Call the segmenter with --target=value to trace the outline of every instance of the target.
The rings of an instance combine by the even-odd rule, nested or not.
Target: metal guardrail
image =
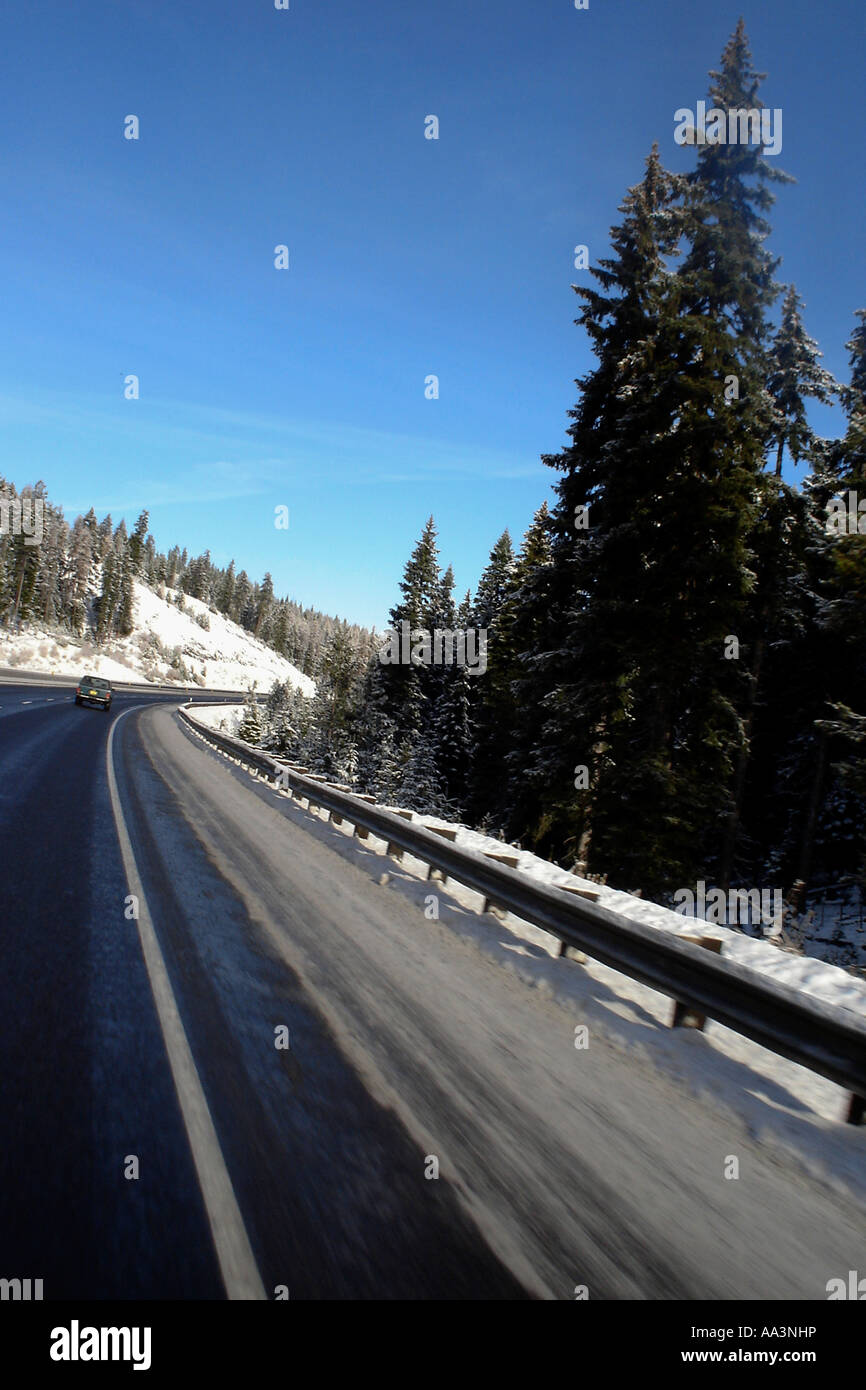
[[[679,1005],[713,1019],[771,1051],[828,1078],[852,1093],[847,1121],[861,1123],[866,1105],[866,1019],[773,981],[651,925],[636,922],[563,889],[535,881],[518,871],[452,842],[377,805],[304,774],[238,739],[197,724],[182,707],[178,713],[201,737],[291,793],[386,841],[389,851],[406,851],[445,875],[482,894],[486,900],[549,932],[563,943],[672,998]]]

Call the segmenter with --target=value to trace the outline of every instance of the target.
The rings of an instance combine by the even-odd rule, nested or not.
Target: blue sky
[[[824,365],[844,379],[854,310],[865,303],[863,62],[866,13],[862,0],[784,0],[692,6],[665,0],[594,0],[581,12],[569,0],[295,1],[283,12],[267,0],[29,2],[4,10],[1,169],[5,197],[0,239],[5,331],[0,337],[0,472],[20,485],[42,477],[70,518],[90,505],[131,521],[145,507],[160,549],[177,542],[260,577],[270,569],[277,592],[366,624],[384,626],[407,555],[431,511],[461,592],[474,584],[504,526],[518,539],[554,480],[538,456],[561,448],[576,378],[591,362],[575,317],[573,246],[584,242],[598,259],[627,187],[639,180],[653,138],[669,168],[691,168],[694,155],[674,145],[674,112],[706,96],[707,75],[743,12],[757,66],[769,73],[761,97],[785,113],[781,164],[799,183],[779,191],[771,246],[806,302],[806,326],[824,351]],[[124,400],[123,381],[132,372],[140,378],[140,400]],[[839,410],[815,412],[817,428],[833,433]],[[122,138],[127,114],[140,117],[140,140]],[[289,531],[273,528],[274,506],[290,508]],[[274,269],[275,245],[289,245],[290,269]],[[440,140],[424,139],[426,115],[439,116]],[[439,400],[424,399],[427,374],[440,377]]]

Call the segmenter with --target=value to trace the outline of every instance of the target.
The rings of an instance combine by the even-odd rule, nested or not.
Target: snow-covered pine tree
[[[541,825],[549,792],[549,769],[534,757],[536,728],[541,712],[532,705],[546,679],[547,645],[550,639],[551,585],[553,575],[549,509],[546,501],[540,506],[524,536],[513,570],[512,587],[498,619],[500,663],[506,677],[509,699],[508,735],[505,756],[506,785],[502,805],[486,807],[488,816],[512,838],[522,836],[528,826]]]
[[[69,543],[69,528],[59,508],[52,506],[43,492],[43,508],[42,539],[38,549],[38,571],[34,588],[33,614],[36,619],[50,628],[56,625],[63,617],[64,582],[67,564],[67,554]]]
[[[37,589],[40,569],[40,547],[30,544],[22,529],[5,537],[6,565],[5,599],[6,621],[17,627],[38,617],[39,606]],[[40,500],[44,503],[46,494],[44,482],[40,481],[34,485],[22,488],[19,495],[10,484],[5,485],[5,495],[24,504],[29,501],[34,510],[31,515],[35,517],[35,504]]]
[[[120,589],[120,563],[113,549],[109,549],[103,561],[101,589],[97,604],[96,642],[99,646],[109,641],[114,631],[116,614]]]
[[[229,564],[228,568],[224,571],[217,589],[216,598],[216,605],[220,613],[227,617],[231,616],[233,609],[235,590],[235,564],[233,558]]]
[[[385,802],[393,802],[400,784],[401,766],[398,750],[396,727],[391,717],[384,668],[378,658],[378,652],[375,648],[369,656],[363,678],[359,707],[355,722],[355,735],[357,750],[356,781],[359,789]]]
[[[72,527],[69,551],[69,557],[64,588],[64,610],[70,629],[76,635],[83,635],[87,621],[90,594],[94,576],[94,564],[93,545],[95,529],[95,516],[91,509],[87,516],[93,519],[90,525],[86,517],[78,517]]]
[[[704,859],[699,869],[719,873],[724,884],[732,873],[750,748],[751,723],[761,678],[767,630],[775,612],[779,565],[773,544],[767,544],[767,521],[777,513],[777,490],[764,475],[765,451],[779,419],[767,386],[772,369],[769,312],[781,289],[774,277],[778,263],[764,246],[770,230],[766,215],[775,201],[770,185],[792,180],[766,159],[761,143],[736,142],[702,145],[689,185],[685,232],[690,246],[678,278],[682,288],[683,362],[686,387],[680,435],[698,484],[707,495],[701,509],[707,520],[699,532],[705,543],[704,562],[693,572],[706,594],[701,627],[690,636],[694,668],[686,693],[706,719],[718,756],[694,763],[701,781],[714,788],[715,809],[704,800]],[[765,75],[756,71],[742,19],[724,50],[720,70],[711,74],[710,101],[725,113],[762,107],[758,91]],[[737,639],[738,656],[718,662],[721,643],[729,650],[729,639]],[[757,583],[762,535],[768,554]]]
[[[431,723],[435,750],[435,761],[443,794],[456,813],[461,812],[466,803],[470,756],[470,707],[472,684],[485,678],[471,676],[466,665],[457,663],[454,641],[446,637],[443,641],[443,655],[448,644],[453,661],[438,668],[432,668],[430,674]],[[442,578],[439,602],[432,616],[434,630],[455,634],[465,631],[471,620],[466,608],[456,609],[453,597],[454,578],[450,564]]]
[[[389,617],[392,630],[400,635],[404,621],[408,625],[407,632],[419,629],[432,630],[434,617],[441,602],[442,580],[439,563],[435,523],[431,515],[406,565],[400,587],[402,597],[391,610]],[[410,744],[424,732],[430,732],[430,699],[435,683],[431,676],[429,666],[407,664],[384,666],[384,685],[388,714],[395,728],[398,743],[408,740]]]
[[[438,750],[435,729],[430,725],[426,725],[412,739],[404,738],[400,747],[398,757],[400,765],[399,781],[395,792],[397,803],[408,808],[439,815],[445,818],[453,818],[457,808],[449,801],[438,762]]]
[[[98,561],[103,562],[113,546],[114,530],[113,522],[110,512],[98,524],[96,534],[96,549]]]
[[[256,747],[260,744],[264,733],[264,725],[261,714],[258,708],[254,685],[247,693],[244,705],[244,713],[241,725],[238,730],[238,737],[252,746]]]
[[[241,625],[246,626],[252,602],[253,586],[245,570],[243,568],[237,576],[230,615],[231,619]]]
[[[772,344],[768,389],[775,408],[771,442],[776,448],[775,477],[781,477],[785,449],[794,465],[813,456],[817,438],[808,421],[806,403],[810,398],[829,405],[840,390],[831,373],[820,365],[821,353],[815,340],[806,333],[802,316],[803,305],[794,286],[788,285],[782,307],[781,323]]]
[[[502,824],[507,776],[506,756],[511,745],[514,721],[510,689],[512,653],[506,649],[501,628],[502,614],[514,584],[515,558],[510,534],[506,529],[491,550],[488,563],[479,581],[472,609],[471,626],[487,634],[487,672],[469,678],[469,714],[472,732],[472,757],[470,787],[470,809],[474,820]]]
[[[851,859],[855,859],[866,882],[866,840],[862,831],[866,821],[866,628],[866,610],[866,309],[856,310],[857,325],[847,345],[850,356],[850,380],[841,393],[847,420],[846,433],[831,452],[830,468],[835,484],[833,500],[844,508],[845,520],[832,526],[832,573],[827,621],[837,660],[832,675],[830,721],[822,727],[832,740],[829,751],[841,794],[848,802],[847,837],[851,843]]]
[[[267,641],[274,599],[273,579],[269,571],[264,577],[257,596],[255,615],[253,626],[253,635]]]
[[[356,762],[353,725],[356,711],[361,671],[359,656],[344,625],[336,628],[330,638],[323,658],[312,710],[312,720],[316,733],[314,746],[310,750],[311,761],[318,770],[342,780],[350,780],[354,777]]]
[[[772,425],[767,447],[775,476],[762,478],[750,542],[755,576],[746,638],[750,654],[750,688],[742,713],[745,737],[734,774],[732,807],[720,860],[719,881],[726,884],[734,874],[756,883],[769,864],[774,877],[789,883],[806,876],[811,853],[804,858],[803,841],[811,839],[816,777],[823,774],[825,741],[814,725],[823,712],[827,652],[820,620],[820,586],[826,577],[829,542],[824,534],[819,479],[827,444],[816,436],[806,416],[809,398],[830,404],[840,388],[820,363],[821,354],[803,326],[801,302],[793,286],[787,287],[780,322],[769,355],[768,395],[772,403]],[[793,463],[807,462],[813,473],[802,492],[781,479],[785,452]]]
[[[148,535],[149,513],[145,510],[140,513],[136,523],[132,535],[129,539],[129,552],[131,571],[134,577],[140,577],[143,573],[146,551],[146,543]]]
[[[700,505],[706,507],[710,488],[694,488],[693,473],[676,436],[683,414],[678,285],[666,265],[681,238],[683,180],[664,171],[654,146],[642,182],[631,189],[622,206],[623,221],[611,231],[612,253],[591,272],[601,287],[574,287],[583,304],[577,321],[589,335],[598,364],[578,382],[580,401],[571,413],[570,445],[544,462],[563,473],[550,523],[550,563],[544,565],[541,588],[532,594],[532,648],[524,645],[520,661],[521,699],[532,712],[533,734],[523,769],[512,765],[511,776],[544,792],[535,808],[529,795],[520,798],[533,817],[521,830],[531,843],[559,858],[586,860],[630,885],[666,882],[672,872],[681,876],[688,845],[669,817],[678,793],[672,761],[679,670],[670,670],[671,648],[683,639],[683,619],[693,601],[687,564],[706,544],[694,535]]]
[[[280,601],[274,606],[268,640],[273,649],[282,655],[286,656],[289,631],[289,620],[287,607],[284,601]]]

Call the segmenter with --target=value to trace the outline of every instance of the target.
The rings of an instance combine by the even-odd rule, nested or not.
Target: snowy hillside
[[[159,684],[175,682],[207,689],[246,689],[255,683],[259,692],[266,692],[278,679],[310,696],[315,693],[315,683],[272,649],[197,599],[181,594],[182,608],[177,606],[178,592],[164,588],[165,597],[136,581],[134,603],[135,631],[127,638],[114,637],[99,649],[93,642],[29,626],[20,633],[0,632],[0,665],[28,671],[78,676],[85,669],[110,679]]]

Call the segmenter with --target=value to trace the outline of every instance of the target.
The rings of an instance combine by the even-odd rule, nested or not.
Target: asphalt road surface
[[[1,684],[0,712],[0,1278],[42,1278],[45,1298],[142,1299],[298,1298],[571,1299],[582,1285],[593,1299],[824,1299],[826,1280],[862,1265],[863,1215],[843,1198],[752,1143],[747,1131],[642,1063],[595,1044],[579,1054],[564,1014],[378,879],[386,864],[364,849],[335,847],[303,810],[208,749],[179,723],[176,696],[119,694],[110,713],[74,707],[71,688]],[[742,1179],[724,1181],[724,1159],[736,1153]]]

